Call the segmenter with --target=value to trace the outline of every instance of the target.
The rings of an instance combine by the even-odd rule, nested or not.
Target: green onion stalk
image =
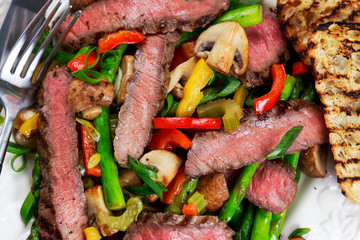
[[[182,186],[182,188],[178,194],[176,195],[174,200],[173,203],[165,208],[165,212],[170,213],[181,214],[183,205],[187,202],[189,198],[195,191],[198,181],[198,179],[193,179],[190,181],[185,181]]]
[[[103,107],[102,112],[94,121],[95,127],[100,133],[100,140],[97,144],[97,150],[100,155],[101,153],[101,160],[99,164],[102,173],[101,177],[106,205],[111,210],[119,210],[126,207],[125,201],[118,177],[118,168],[113,155],[113,148],[111,136],[109,113],[109,107]],[[111,56],[111,61],[106,58],[107,54],[103,53],[102,61],[100,66],[102,70],[101,71],[108,79],[112,83],[115,81],[116,73],[119,67],[121,59],[126,49],[127,45],[120,45],[108,55],[109,59]]]

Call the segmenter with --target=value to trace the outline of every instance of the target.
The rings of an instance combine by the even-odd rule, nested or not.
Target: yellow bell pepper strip
[[[132,197],[128,200],[126,209],[124,213],[120,216],[111,216],[105,213],[104,211],[100,211],[98,214],[98,218],[101,224],[105,224],[111,229],[117,229],[121,231],[126,231],[126,230],[130,225],[132,223],[137,220],[138,215],[139,215],[143,208],[143,204],[140,198],[138,197]]]
[[[236,103],[241,107],[243,107],[246,99],[249,93],[247,89],[242,85],[243,86],[240,86],[238,90],[235,93],[233,98]]]
[[[86,240],[100,240],[102,238],[99,232],[98,231],[95,227],[89,227],[84,229],[84,233],[86,238]]]
[[[180,102],[177,109],[176,113],[176,117],[191,117],[199,103],[203,97],[203,93],[201,91],[207,84],[213,75],[213,71],[211,69],[206,63],[204,59],[200,59],[197,63],[189,79],[185,85],[184,90],[184,97]]]
[[[38,125],[37,124],[39,115],[38,113],[28,119],[21,125],[19,130],[25,137],[29,138],[31,136],[31,132],[32,130],[36,130],[38,129]]]
[[[271,73],[273,81],[273,84],[271,88],[270,92],[258,98],[254,98],[253,101],[256,114],[261,114],[268,111],[273,108],[276,104],[284,86],[285,81],[286,79],[286,75],[285,68],[283,64],[274,64],[271,68]]]
[[[236,129],[237,129],[239,125],[239,121],[243,116],[241,107],[234,100],[226,99],[219,99],[212,102],[206,103],[208,104],[200,105],[197,109],[197,113],[200,118],[207,117],[213,118],[222,116],[222,118],[224,126],[226,132],[231,132]]]

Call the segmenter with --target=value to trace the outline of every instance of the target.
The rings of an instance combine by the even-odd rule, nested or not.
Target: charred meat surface
[[[243,75],[239,76],[239,78],[246,86],[253,87],[259,86],[265,83],[269,77],[269,69],[272,65],[283,61],[283,56],[289,45],[288,41],[281,29],[280,25],[274,13],[267,11],[263,11],[263,23],[245,28],[245,30],[249,44],[249,62],[247,72]]]
[[[94,43],[101,37],[107,34],[120,30],[137,30],[144,33],[153,34],[160,32],[164,33],[171,32],[177,29],[185,31],[191,31],[196,27],[203,27],[227,9],[229,4],[229,0],[145,0],[140,3],[136,0],[102,0],[94,3],[83,9],[81,14],[78,20],[72,28],[63,44],[69,49],[77,49],[83,46]],[[72,17],[72,16],[69,16],[62,26],[63,31]]]
[[[68,92],[70,83],[73,78],[66,67],[62,67],[49,72],[43,85],[41,96],[39,99],[39,112],[40,116],[39,125],[39,142],[40,164],[42,175],[38,216],[39,224],[39,234],[41,239],[85,239],[83,231],[87,226],[88,218],[86,212],[86,205],[83,185],[79,170],[77,169],[78,155],[77,143],[78,139],[76,128],[75,115],[68,105]]]
[[[121,108],[119,114],[119,121],[116,130],[116,135],[114,142],[115,158],[122,167],[128,167],[128,155],[136,158],[140,158],[150,139],[153,128],[153,119],[157,113],[161,108],[162,103],[166,95],[169,82],[169,67],[173,56],[175,45],[179,38],[179,32],[165,34],[149,35],[144,41],[137,45],[138,49],[135,55],[135,62],[134,64],[135,72],[130,79],[127,88],[127,96],[124,103]]]
[[[114,88],[110,81],[105,78],[99,82],[95,84],[88,83],[79,79],[75,78],[70,85],[69,92],[68,103],[73,112],[79,112],[90,107],[99,106],[110,106],[114,98]]]
[[[284,211],[292,202],[296,195],[297,187],[295,169],[287,163],[280,159],[275,160],[266,160],[260,164],[251,180],[246,192],[246,197],[249,201],[263,209],[271,212],[275,214],[278,214]]]
[[[72,10],[77,10],[82,9],[82,8],[87,6],[95,1],[96,0],[70,0],[70,5],[72,5]]]
[[[137,222],[131,224],[126,233],[123,240],[141,240],[139,239],[153,240],[164,239],[162,240],[172,239],[217,240],[222,240],[231,239],[235,232],[229,228],[225,223],[219,220],[217,216],[201,216],[179,215],[167,213],[156,213],[144,212],[141,213]]]
[[[328,141],[328,132],[324,120],[323,112],[322,108],[309,101],[299,100],[294,100],[287,102],[280,101],[273,109],[266,113],[257,116],[252,108],[244,112],[245,116],[242,120],[238,129],[230,133],[228,133],[222,130],[216,131],[199,132],[194,138],[192,147],[188,153],[187,160],[185,166],[185,173],[188,179],[193,178],[213,172],[224,172],[232,169],[236,169],[248,164],[265,160],[266,156],[272,151],[287,131],[296,126],[303,126],[302,131],[291,146],[287,153],[292,153],[301,151],[317,144],[321,144]]]

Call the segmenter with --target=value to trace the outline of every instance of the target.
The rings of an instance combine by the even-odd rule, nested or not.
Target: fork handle
[[[6,115],[2,128],[0,135],[0,175],[2,170],[2,169],[5,156],[8,143],[12,128],[13,123],[16,116],[16,114],[12,114],[14,113],[8,111],[8,113],[6,113]]]

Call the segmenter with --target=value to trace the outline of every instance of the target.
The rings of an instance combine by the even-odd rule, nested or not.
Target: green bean
[[[235,240],[246,240],[250,239],[251,234],[254,223],[254,220],[256,208],[252,203],[249,203],[249,204],[245,212],[242,223],[240,229],[236,234],[235,236]]]
[[[101,160],[99,164],[101,171],[101,180],[103,187],[105,202],[107,206],[110,210],[119,210],[125,208],[126,205],[118,177],[118,169],[117,165],[114,160],[110,129],[109,118],[109,107],[103,107],[102,112],[94,121],[95,127],[100,133],[100,140],[97,144],[97,150],[100,155],[101,153]]]
[[[241,173],[235,185],[231,194],[230,195],[229,199],[224,205],[220,213],[219,218],[226,223],[227,223],[231,220],[239,206],[245,195],[246,191],[247,188],[259,164],[260,163],[254,163],[243,167],[243,168]]]
[[[185,181],[182,186],[182,188],[178,194],[176,196],[172,204],[168,206],[165,208],[165,212],[170,213],[181,214],[183,205],[187,202],[188,198],[194,193],[198,182],[198,179],[193,179],[190,181]]]
[[[296,83],[296,81],[295,77],[288,75],[287,75],[285,83],[282,91],[280,95],[279,100],[287,101],[291,95],[292,92]]]
[[[244,212],[244,205],[241,203],[233,216],[233,217],[230,222],[230,225],[233,230],[238,231],[240,229],[242,222],[242,220]]]
[[[268,211],[266,211],[260,208],[257,208],[254,220],[254,225],[252,230],[251,239],[252,240],[261,240],[268,239],[270,229],[270,225],[271,221],[272,213]]]

